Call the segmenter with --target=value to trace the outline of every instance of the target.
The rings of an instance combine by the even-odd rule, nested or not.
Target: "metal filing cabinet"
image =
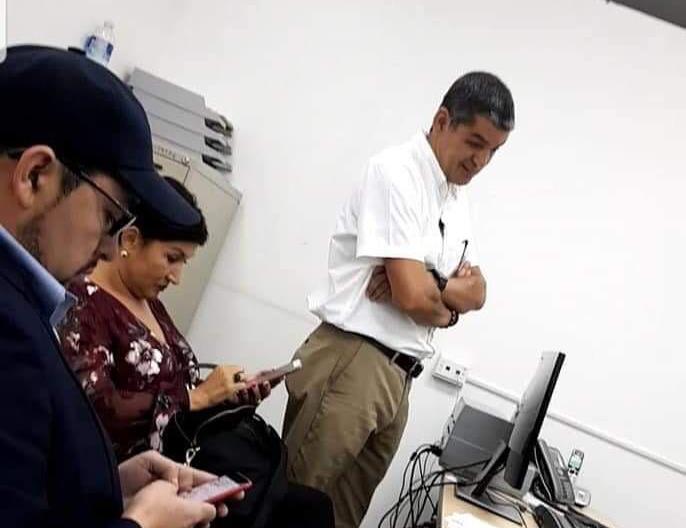
[[[173,177],[183,183],[196,197],[206,219],[209,234],[209,238],[205,246],[199,248],[196,254],[184,268],[181,286],[171,286],[160,296],[176,325],[183,334],[187,333],[226,237],[229,227],[242,196],[224,177],[203,163],[157,140],[154,149],[154,160],[159,172],[163,175]]]
[[[231,159],[232,151],[231,142],[233,127],[225,117],[206,106],[204,96],[177,85],[136,67],[128,80],[134,94],[143,106],[149,121],[153,137],[162,141],[167,145],[197,157],[199,162],[204,163],[224,174],[232,172]]]

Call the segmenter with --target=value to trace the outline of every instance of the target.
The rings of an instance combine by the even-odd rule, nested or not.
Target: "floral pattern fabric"
[[[64,354],[91,400],[112,441],[117,458],[121,461],[144,449],[162,450],[162,433],[172,415],[179,410],[187,410],[189,406],[188,390],[194,388],[200,381],[197,360],[190,346],[175,326],[160,300],[149,301],[149,305],[165,336],[160,340],[116,298],[87,278],[80,278],[68,287],[78,300],[58,329]]]

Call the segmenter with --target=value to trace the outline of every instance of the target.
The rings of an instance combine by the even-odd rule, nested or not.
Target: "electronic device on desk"
[[[576,479],[580,472],[584,458],[584,452],[576,448],[571,451],[572,452],[567,463],[568,472],[574,489],[575,497],[575,505],[582,507],[585,507],[589,505],[591,500],[591,492],[576,485]]]
[[[577,512],[571,511],[563,512],[542,504],[533,508],[533,516],[540,528],[606,528],[604,525]]]
[[[444,469],[453,471],[458,478],[465,481],[473,481],[477,476],[486,460],[490,459],[495,449],[500,441],[508,442],[512,428],[512,423],[503,416],[498,416],[497,411],[490,409],[478,402],[471,401],[467,398],[461,396],[456,402],[453,410],[446,423],[440,444],[441,452],[439,463]],[[452,468],[461,468],[456,470]]]
[[[580,450],[575,448],[572,452],[570,456],[567,464],[568,472],[573,482],[578,475],[581,469],[583,463],[584,457],[584,452]]]
[[[440,444],[441,452],[439,463],[445,471],[453,473],[459,482],[474,482],[492,455],[500,442],[508,443],[513,425],[499,410],[489,408],[481,402],[471,401],[463,396],[457,400],[454,408],[446,423]],[[501,473],[497,474],[491,482],[489,488],[505,493],[506,495],[522,499],[530,489],[533,480],[538,472],[532,463],[528,469],[523,485],[519,488],[514,488],[505,482]]]
[[[535,460],[539,475],[534,479],[531,489],[535,495],[546,502],[584,507],[589,505],[591,497],[590,492],[575,485],[574,478],[578,473],[581,465],[581,461],[575,462],[573,472],[569,469],[571,462],[566,464],[559,450],[547,444],[544,439],[539,439],[535,452]],[[583,460],[583,453],[575,449],[570,460],[580,453]]]
[[[575,505],[581,507],[585,507],[589,505],[591,501],[591,494],[588,490],[581,488],[574,484],[575,501]]]
[[[488,463],[477,477],[475,486],[456,486],[456,495],[463,500],[470,502],[517,524],[521,524],[521,513],[516,506],[497,499],[493,499],[487,488],[498,471],[505,465],[504,480],[513,488],[521,488],[527,474],[530,462],[534,460],[534,450],[537,444],[538,436],[548,408],[565,356],[559,352],[545,352],[542,356],[537,369],[523,396],[513,423],[513,428],[507,443],[501,440]]]
[[[534,480],[532,489],[535,495],[547,502],[554,502],[559,504],[572,505],[575,503],[575,493],[566,464],[559,450],[547,444],[544,439],[539,439],[534,453],[536,464],[539,470],[539,477]]]

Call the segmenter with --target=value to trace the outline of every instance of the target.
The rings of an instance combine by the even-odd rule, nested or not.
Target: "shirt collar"
[[[446,200],[449,195],[456,197],[458,190],[458,185],[449,183],[444,173],[428,140],[428,133],[424,131],[419,131],[415,137],[415,141],[418,146],[421,155],[429,165],[432,179],[436,186],[442,200]]]
[[[38,307],[42,315],[48,319],[54,327],[62,320],[75,301],[75,297],[66,290],[15,238],[0,225],[0,249],[6,251],[18,264],[29,278],[28,285],[32,290],[38,303]]]

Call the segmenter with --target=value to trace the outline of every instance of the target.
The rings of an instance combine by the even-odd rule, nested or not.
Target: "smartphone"
[[[295,359],[290,362],[274,369],[263,371],[251,376],[246,379],[246,384],[250,387],[262,383],[272,381],[285,376],[301,369],[302,367],[302,361],[299,359]]]
[[[201,502],[207,502],[213,504],[219,503],[242,491],[247,490],[252,486],[252,482],[244,476],[238,473],[234,476],[239,482],[225,475],[204,484],[195,487],[189,491],[181,493],[179,496],[185,499]]]
[[[584,455],[583,451],[577,449],[573,449],[568,462],[568,470],[570,475],[576,476],[580,471],[581,467],[583,463]]]

